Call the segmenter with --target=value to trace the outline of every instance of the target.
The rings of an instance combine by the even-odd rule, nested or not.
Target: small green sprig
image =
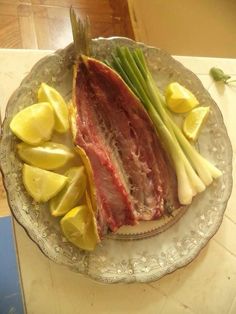
[[[228,84],[234,82],[236,82],[236,80],[230,80],[231,78],[231,76],[227,74],[225,74],[223,70],[219,68],[215,67],[212,67],[210,70],[210,74],[213,79],[218,82],[223,82],[224,84]]]

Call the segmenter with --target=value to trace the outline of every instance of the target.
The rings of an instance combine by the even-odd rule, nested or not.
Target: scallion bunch
[[[213,179],[217,178],[222,175],[221,171],[204,158],[190,143],[183,134],[180,128],[176,125],[167,109],[165,99],[159,90],[149,70],[142,50],[138,48],[136,49],[130,49],[127,47],[118,47],[115,54],[112,55],[112,63],[107,64],[112,66],[121,76],[134,93],[141,101],[147,112],[152,120],[158,134],[161,138],[169,155],[175,169],[178,183],[178,197],[181,204],[186,205],[191,203],[193,196],[205,190],[206,186],[212,183]]]

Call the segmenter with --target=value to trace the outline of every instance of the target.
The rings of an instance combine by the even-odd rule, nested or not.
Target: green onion
[[[126,47],[118,47],[116,53],[112,55],[112,67],[119,73],[126,83],[134,93],[141,101],[144,107],[152,120],[157,132],[161,138],[175,169],[178,185],[178,197],[181,204],[186,205],[191,203],[193,196],[205,190],[206,186],[212,183],[213,179],[217,178],[222,175],[221,171],[204,158],[188,141],[180,129],[173,120],[165,104],[165,99],[159,90],[147,66],[144,55],[141,49],[130,49]]]

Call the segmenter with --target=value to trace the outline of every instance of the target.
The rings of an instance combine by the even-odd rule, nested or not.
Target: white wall
[[[236,0],[128,0],[131,18],[137,40],[165,49],[172,54],[181,55],[216,56],[219,57],[232,57],[236,58]]]

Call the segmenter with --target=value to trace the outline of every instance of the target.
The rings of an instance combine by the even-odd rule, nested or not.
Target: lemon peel
[[[192,110],[185,118],[183,124],[183,131],[186,137],[191,140],[196,141],[203,126],[209,114],[210,110],[210,108],[208,107],[202,107],[202,106]]]
[[[50,205],[49,203],[51,214],[54,216],[61,216],[65,214],[71,209],[78,204],[84,193],[86,188],[86,182],[87,180],[85,170],[83,166],[79,166],[81,167],[73,167],[68,170],[65,174],[68,178],[67,183],[64,187],[55,197],[50,200]]]
[[[20,139],[25,142],[31,145],[38,145],[44,141],[48,141],[51,137],[55,122],[53,110],[51,106],[48,102],[41,102],[27,107],[20,111],[15,115],[11,121],[10,126],[11,131]]]
[[[72,209],[61,219],[60,223],[63,233],[68,240],[76,246],[82,249],[92,251],[95,247],[99,240],[96,233],[94,224],[93,220],[93,216],[87,205],[82,205],[76,207]]]
[[[59,168],[63,166],[70,160],[75,156],[70,149],[66,146],[62,144],[58,143],[50,142],[46,142],[38,146],[32,146],[25,143],[21,143],[17,145],[18,154],[21,159],[27,163],[34,166],[44,169],[49,170],[53,170]]]
[[[167,107],[173,112],[176,113],[185,113],[191,110],[198,105],[199,105],[199,103],[195,96],[188,89],[181,85],[177,82],[172,82],[167,86],[165,94]]]
[[[67,177],[53,172],[24,164],[23,167],[23,183],[27,191],[32,198],[37,202],[46,202],[53,197],[63,188],[67,181]]]
[[[61,94],[54,88],[50,86],[45,83],[41,83],[41,85],[38,91],[38,100],[41,101],[45,101],[49,102],[54,110],[55,116],[55,125],[54,127],[56,131],[60,133],[64,133],[68,131],[69,127],[69,121],[67,104],[65,102]]]

